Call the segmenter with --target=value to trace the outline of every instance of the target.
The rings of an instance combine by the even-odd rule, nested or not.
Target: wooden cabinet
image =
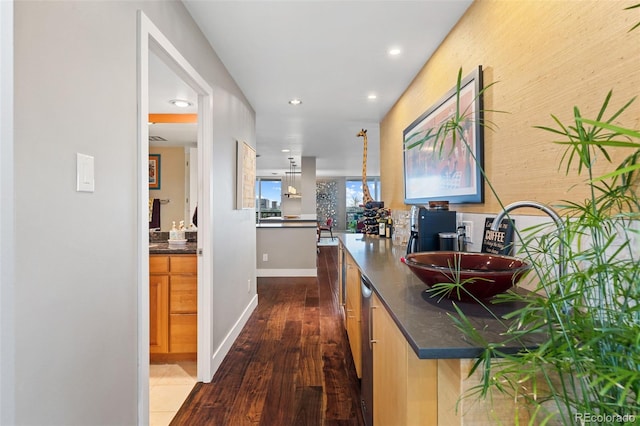
[[[345,294],[346,274],[346,266],[344,260],[346,252],[342,243],[340,243],[338,247],[338,291],[339,305],[342,311],[343,317],[344,317]]]
[[[346,278],[345,323],[349,342],[358,378],[361,378],[362,369],[361,368],[361,330],[360,326],[361,316],[361,301],[360,278],[360,273],[358,267],[348,253],[345,257],[346,271]]]
[[[465,395],[475,394],[475,387],[481,385],[484,368],[480,367],[469,376],[476,359],[438,359],[438,426],[492,425],[497,424],[507,425],[514,424],[514,419],[518,419],[518,424],[530,424],[530,408],[526,404],[525,398],[521,396],[515,400],[507,394],[496,391],[489,396],[486,401],[478,400],[474,397]]]
[[[422,360],[418,358],[375,293],[372,295],[373,351],[373,395],[374,425],[438,425],[438,405],[437,360]]]
[[[514,424],[514,418],[518,418],[521,424],[529,421],[525,398],[515,399],[495,391],[486,401],[477,399],[472,393],[481,382],[484,372],[481,366],[470,375],[475,359],[420,359],[409,342],[420,335],[416,344],[429,350],[432,341],[435,348],[442,349],[437,339],[448,331],[460,335],[460,345],[467,345],[453,323],[439,322],[434,330],[433,314],[428,321],[419,315],[423,312],[428,315],[432,308],[414,309],[415,298],[402,300],[400,295],[387,293],[406,291],[395,283],[390,286],[382,280],[390,280],[387,268],[403,273],[402,269],[395,269],[399,263],[396,257],[390,258],[380,250],[375,238],[367,242],[367,249],[375,261],[362,257],[370,254],[363,253],[353,239],[354,246],[358,251],[353,252],[363,269],[361,271],[348,249],[350,244],[348,235],[344,249],[345,325],[358,377],[362,378],[362,350],[369,343],[361,338],[361,302],[360,277],[365,276],[371,280],[374,292],[371,296],[369,315],[372,345],[373,383],[373,424],[377,426],[398,425],[460,426],[473,425]],[[368,386],[364,388],[368,407],[369,399]],[[447,316],[447,311],[443,309],[440,315]],[[423,287],[416,287],[417,294]],[[393,265],[385,264],[392,261]]]
[[[149,259],[150,281],[150,350],[152,361],[160,361],[174,359],[196,359],[197,347],[197,259],[195,255],[150,255]]]
[[[168,299],[169,277],[166,275],[150,275],[150,288],[149,293],[150,303],[149,307],[150,313],[150,353],[164,353],[168,352]]]

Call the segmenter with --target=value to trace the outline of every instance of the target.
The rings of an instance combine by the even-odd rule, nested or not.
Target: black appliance
[[[447,210],[429,210],[423,207],[419,207],[416,213],[414,208],[411,213],[415,213],[415,217],[411,217],[411,232],[407,248],[407,253],[429,251],[436,251],[440,250],[440,244],[439,233],[451,232],[455,233],[457,229],[456,212]]]
[[[373,351],[372,320],[371,313],[372,305],[371,301],[372,291],[372,285],[366,276],[361,275],[361,334],[361,342],[362,346],[361,355],[361,405],[365,426],[373,426]]]

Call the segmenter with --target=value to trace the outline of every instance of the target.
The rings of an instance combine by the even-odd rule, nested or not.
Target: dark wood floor
[[[359,399],[359,387],[338,303],[337,247],[321,247],[318,256],[318,278],[258,278],[259,304],[210,383],[198,383],[172,421],[171,425],[219,425],[223,426],[250,425],[280,426],[329,425],[363,425]]]

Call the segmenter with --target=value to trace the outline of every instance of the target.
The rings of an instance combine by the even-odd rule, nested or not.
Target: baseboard
[[[258,295],[256,294],[252,299],[236,322],[213,355],[211,361],[212,369],[211,376],[213,376],[220,366],[223,360],[230,350],[233,344],[240,334],[258,304]]]
[[[311,268],[309,269],[257,269],[257,277],[317,277],[317,268]]]

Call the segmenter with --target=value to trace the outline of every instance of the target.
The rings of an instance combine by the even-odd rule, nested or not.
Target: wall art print
[[[452,203],[480,203],[484,202],[483,181],[480,169],[477,164],[483,165],[483,129],[481,125],[482,115],[482,69],[480,65],[475,71],[461,80],[459,101],[460,115],[465,117],[461,124],[464,138],[468,144],[458,140],[454,147],[451,135],[441,141],[442,146],[434,147],[434,141],[427,141],[423,145],[408,149],[407,141],[416,140],[430,131],[436,132],[440,125],[455,116],[457,100],[457,85],[403,131],[404,153],[404,184],[406,204],[425,204],[429,201],[446,200]]]
[[[161,189],[161,154],[149,154],[148,175],[149,173],[149,190],[157,190]]]
[[[255,208],[255,191],[256,169],[256,150],[245,142],[237,141],[237,166],[236,199],[236,209],[251,209]]]

